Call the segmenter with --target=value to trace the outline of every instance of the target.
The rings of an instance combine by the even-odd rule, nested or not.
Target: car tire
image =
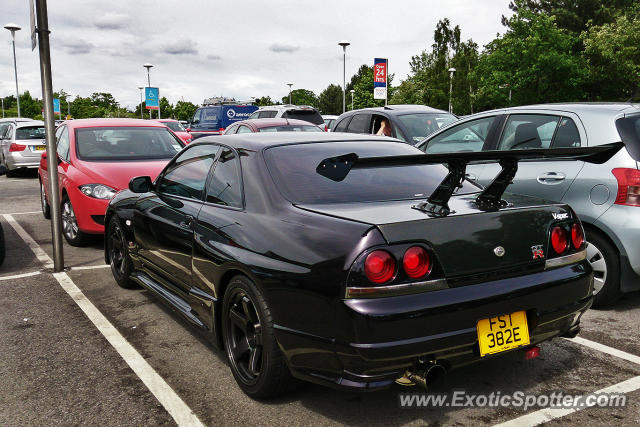
[[[5,258],[5,243],[3,229],[1,223],[0,226],[0,264],[1,266]]]
[[[7,178],[12,178],[17,176],[18,170],[19,169],[13,169],[13,170],[8,167],[8,164],[7,166],[7,170],[6,174],[5,174]]]
[[[62,227],[62,231],[66,241],[72,246],[81,247],[86,245],[88,240],[87,235],[80,230],[78,226],[77,221],[73,207],[67,195],[63,195],[61,206]]]
[[[616,249],[609,241],[597,232],[590,229],[585,229],[587,245],[587,258],[594,270],[594,295],[593,308],[604,308],[614,303],[620,296],[620,272],[619,255]]]
[[[133,263],[131,259],[122,227],[118,218],[113,215],[108,224],[107,231],[105,235],[105,241],[111,270],[115,280],[120,287],[127,289],[138,288],[137,284],[131,280],[131,274],[133,271]]]
[[[45,219],[50,219],[51,217],[50,206],[46,199],[46,195],[43,183],[40,180],[40,191],[41,207],[43,215]]]
[[[232,278],[224,294],[222,313],[222,329],[224,346],[234,378],[242,390],[251,398],[260,399],[272,398],[291,390],[296,383],[287,366],[283,355],[276,342],[271,311],[261,291],[247,277],[239,275]]]

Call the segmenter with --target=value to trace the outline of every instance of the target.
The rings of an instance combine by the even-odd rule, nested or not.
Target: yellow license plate
[[[513,313],[502,315],[495,317],[480,320],[477,324],[477,329],[480,351],[481,356],[500,352],[530,344],[530,340],[525,310]]]
[[[33,150],[36,151],[45,151],[46,147],[47,146],[33,146]]]

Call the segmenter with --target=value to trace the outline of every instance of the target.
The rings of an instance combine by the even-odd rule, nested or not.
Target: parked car
[[[332,131],[362,134],[377,134],[384,120],[391,124],[391,131],[388,135],[413,145],[422,141],[428,136],[444,126],[457,120],[456,116],[444,111],[421,105],[389,105],[384,107],[368,108],[349,111],[339,116]]]
[[[323,121],[324,119],[325,129],[327,132],[332,131],[335,126],[336,122],[336,119],[340,116],[332,115],[322,115]]]
[[[44,122],[31,120],[25,121],[11,122],[6,126],[0,142],[0,164],[4,164],[7,168],[7,176],[13,176],[19,169],[32,168],[34,169],[38,167],[41,153],[46,149],[45,132]]]
[[[310,106],[298,106],[290,104],[281,105],[263,106],[249,116],[250,119],[282,118],[302,120],[319,126],[324,125],[324,120],[318,110]]]
[[[159,119],[155,121],[162,123],[171,130],[186,144],[190,143],[193,139],[193,136],[188,132],[186,130],[179,121],[171,119]]]
[[[4,134],[5,131],[7,126],[12,123],[27,122],[33,121],[33,119],[29,118],[18,118],[12,117],[14,118],[1,118],[0,121],[0,140]]]
[[[235,102],[218,101],[214,100],[210,103],[205,99],[205,105],[197,109],[190,122],[187,132],[191,133],[194,139],[205,136],[216,135],[222,134],[228,126],[238,121],[248,119],[252,113],[256,111],[258,107],[254,105],[246,104],[239,104]]]
[[[638,165],[640,141],[637,137],[640,123],[635,117],[640,113],[640,104],[618,103],[575,103],[524,106],[485,112],[470,116],[443,129],[416,146],[428,153],[499,150],[509,151],[530,148],[573,148],[597,146],[623,140],[627,147],[606,163],[600,165],[558,160],[541,160],[522,162],[510,190],[515,192],[567,203],[576,211],[584,224],[588,243],[588,258],[595,272],[594,307],[602,307],[614,302],[622,292],[640,289],[640,173]],[[470,178],[484,185],[490,183],[501,167],[494,162],[481,162],[466,169]],[[625,134],[622,126],[630,126]]]
[[[6,249],[5,245],[4,235],[2,225],[0,222],[0,266],[4,262]],[[0,176],[6,174],[7,170],[6,166],[0,164]]]
[[[225,350],[234,376],[242,391],[255,398],[273,396],[286,390],[293,377],[330,386],[359,390],[385,389],[409,370],[409,381],[428,382],[427,369],[449,369],[514,349],[526,350],[532,358],[538,349],[532,346],[557,336],[576,336],[581,315],[591,305],[593,276],[586,254],[580,220],[566,204],[547,204],[536,198],[502,194],[509,183],[484,189],[464,180],[465,164],[483,153],[449,156],[426,156],[415,147],[390,138],[334,133],[284,132],[243,134],[202,138],[189,145],[167,165],[154,181],[150,176],[136,177],[112,199],[106,213],[107,233],[105,256],[117,283],[124,288],[142,285]],[[609,155],[620,146],[582,149],[580,155]],[[508,173],[517,161],[513,156],[502,159]],[[451,172],[441,165],[449,161]]]
[[[80,119],[63,123],[56,131],[59,186],[63,228],[63,234],[68,243],[74,246],[83,246],[86,242],[88,234],[104,234],[104,215],[110,199],[120,190],[126,188],[130,178],[142,173],[155,177],[175,154],[186,145],[165,126],[154,121],[135,119]],[[42,211],[45,218],[50,218],[50,200],[46,156],[46,151],[41,157],[38,171],[40,182]]]
[[[271,132],[320,132],[324,131],[320,127],[305,121],[300,120],[280,118],[281,119],[251,119],[238,122],[232,125],[225,130],[224,135],[240,133]]]

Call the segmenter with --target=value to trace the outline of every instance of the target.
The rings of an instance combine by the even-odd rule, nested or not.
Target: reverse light
[[[431,271],[431,261],[428,252],[423,248],[419,246],[413,246],[405,251],[403,258],[403,267],[405,272],[410,278],[417,279],[425,276]]]
[[[365,274],[370,281],[377,284],[382,284],[391,280],[395,273],[396,264],[395,260],[391,254],[382,250],[375,250],[369,254],[366,258],[364,265]]]
[[[113,198],[117,191],[112,188],[102,184],[86,184],[79,187],[80,191],[87,196],[98,199],[109,200]]]
[[[23,151],[26,149],[26,145],[19,144],[15,143],[11,143],[9,148],[9,152],[18,152]]]
[[[582,228],[580,224],[578,223],[574,223],[571,228],[571,235],[572,243],[575,249],[579,249],[583,246],[584,242],[584,233]]]
[[[615,203],[621,205],[640,206],[640,170],[629,168],[615,168],[611,171],[618,181],[618,191]]]
[[[557,226],[552,229],[551,236],[551,243],[554,250],[558,255],[562,255],[567,249],[569,245],[567,233],[564,228],[560,227],[561,226]]]

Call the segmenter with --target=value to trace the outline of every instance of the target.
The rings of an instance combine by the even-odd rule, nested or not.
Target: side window
[[[469,121],[453,127],[437,135],[427,142],[426,151],[423,147],[419,147],[428,153],[462,152],[460,151],[473,152],[478,152],[482,150],[492,124],[497,116],[491,116]]]
[[[238,134],[243,133],[251,133],[252,131],[249,127],[242,125],[240,126],[239,127],[237,132]]]
[[[361,134],[370,133],[371,114],[356,114],[353,118],[349,124],[347,132],[352,133],[357,133]]]
[[[201,117],[202,111],[201,109],[198,109],[195,113],[193,117],[192,122],[193,124],[198,123],[201,121]]]
[[[61,126],[56,133],[57,143],[57,148],[56,150],[59,157],[63,160],[67,162],[69,161],[69,152],[70,144],[68,131],[67,126]]]
[[[167,170],[162,177],[158,185],[158,192],[170,195],[185,197],[197,200],[202,200],[205,183],[216,154],[219,149],[218,145],[200,145],[185,150]]]
[[[572,119],[567,117],[562,117],[559,123],[551,145],[552,148],[570,148],[574,147],[576,148],[581,146],[580,134],[576,125]]]
[[[257,119],[259,117],[260,111],[256,111],[252,113],[249,117],[249,119]]]
[[[234,134],[236,133],[238,129],[238,125],[234,124],[226,128],[223,134],[226,135],[230,134]]]
[[[0,123],[0,139],[3,139],[6,132],[6,130],[9,126],[9,124],[7,123]]]
[[[335,132],[346,132],[346,129],[349,122],[352,117],[353,116],[350,116],[343,119],[339,122],[337,124],[333,130]]]
[[[216,163],[212,178],[207,185],[207,202],[226,206],[242,208],[242,195],[239,163],[238,159],[234,151],[228,148],[222,148],[221,153]]]
[[[273,118],[277,115],[277,111],[276,111],[262,110],[264,111],[260,111],[258,115],[258,118]]]
[[[6,130],[6,132],[4,138],[7,139],[11,139],[13,135],[13,126],[11,125],[9,125]]]
[[[557,125],[560,118],[558,116],[546,115],[519,114],[510,115],[505,125],[504,130],[498,145],[498,150],[528,149],[543,148],[549,148]]]

